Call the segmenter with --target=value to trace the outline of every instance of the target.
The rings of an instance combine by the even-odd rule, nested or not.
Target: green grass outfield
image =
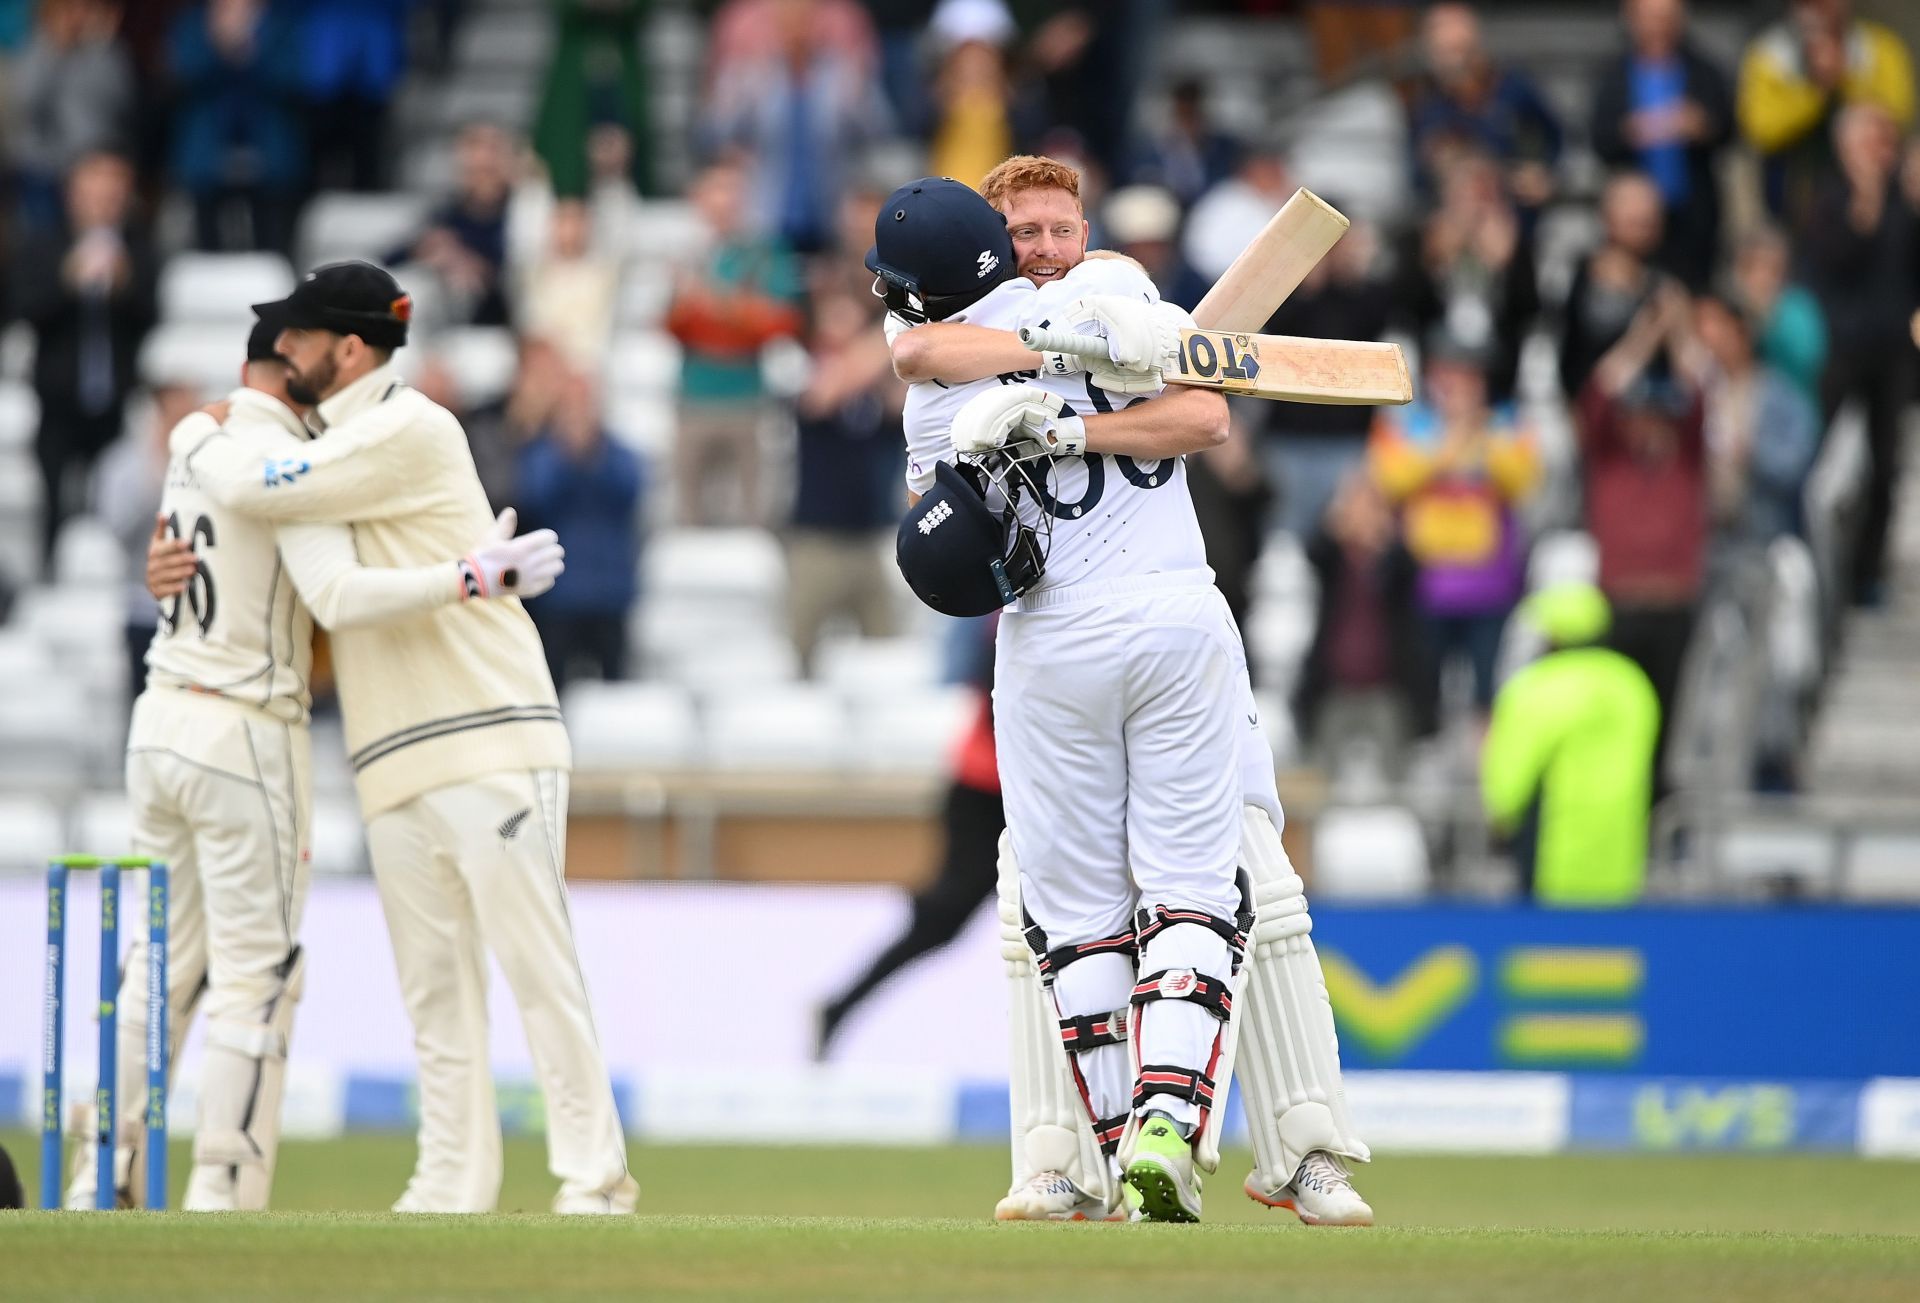
[[[1744,1303],[1920,1299],[1920,1165],[1834,1157],[1570,1156],[1536,1159],[1386,1158],[1363,1170],[1362,1185],[1383,1220],[1374,1231],[1309,1230],[1248,1202],[1236,1190],[1245,1156],[1230,1155],[1209,1196],[1207,1226],[995,1226],[989,1208],[1006,1181],[1001,1148],[847,1149],[636,1147],[632,1159],[644,1189],[639,1219],[558,1219],[541,1215],[552,1188],[537,1144],[510,1141],[502,1216],[398,1219],[378,1211],[399,1192],[412,1158],[409,1139],[361,1137],[285,1146],[272,1215],[204,1219],[137,1215],[0,1214],[0,1300],[192,1300],[673,1299],[1120,1299],[1140,1303],[1259,1299],[1530,1301],[1715,1300]],[[16,1132],[0,1135],[35,1190],[36,1138]],[[175,1147],[176,1187],[187,1155]]]

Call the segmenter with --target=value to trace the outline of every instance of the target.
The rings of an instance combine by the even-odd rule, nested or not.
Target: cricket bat
[[[1279,307],[1346,232],[1350,224],[1345,216],[1309,190],[1298,189],[1215,283],[1194,310],[1194,321],[1203,329],[1252,333],[1261,330]]]
[[[1412,385],[1404,356],[1399,344],[1243,333],[1215,329],[1184,328],[1175,368],[1164,374],[1165,383],[1217,389],[1228,393],[1267,399],[1327,405],[1398,405],[1412,401]],[[1057,330],[1023,327],[1018,331],[1022,344],[1035,351],[1064,353],[1105,362],[1109,356],[1104,338]]]

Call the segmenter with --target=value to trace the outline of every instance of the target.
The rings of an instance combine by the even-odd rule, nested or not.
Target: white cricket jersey
[[[304,723],[308,714],[313,622],[280,555],[274,522],[223,507],[201,488],[188,466],[178,457],[171,459],[160,507],[169,536],[191,541],[200,567],[184,594],[161,603],[161,619],[147,656],[151,684],[218,695],[258,708],[286,722]],[[296,413],[269,395],[243,387],[230,395],[231,411],[224,429],[251,455],[264,459],[297,455],[308,434]]]
[[[1036,594],[1083,582],[1206,568],[1205,550],[1188,487],[1184,458],[1138,462],[1128,456],[1091,454],[1053,460],[1047,475],[1045,502],[1030,509],[1023,503],[1022,518],[1032,525],[1041,509],[1051,517],[1052,535],[1044,577],[1030,591]],[[993,384],[1030,384],[1063,396],[1065,413],[1084,416],[1122,409],[1142,396],[1107,393],[1083,373],[1054,377],[1025,370],[952,387],[922,381],[910,387],[905,410],[909,488],[920,494],[932,485],[934,463],[954,457],[949,428],[966,401]],[[1084,261],[1059,280],[1040,288],[1021,277],[1004,283],[952,320],[1001,329],[1062,324],[1071,303],[1089,294],[1137,295],[1149,302],[1159,301],[1157,290],[1137,265],[1116,258]]]
[[[410,621],[338,632],[332,642],[348,745],[364,815],[370,819],[428,791],[505,770],[570,769],[570,749],[538,635],[517,597],[448,604]],[[320,404],[316,416],[323,433],[290,458],[274,459],[184,421],[171,440],[210,494],[239,510],[284,522],[349,523],[362,561],[377,566],[421,566],[464,554],[493,522],[465,434],[454,415],[409,387],[388,364],[353,382]]]

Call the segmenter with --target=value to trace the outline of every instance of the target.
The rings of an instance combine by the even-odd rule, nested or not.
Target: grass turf
[[[502,1216],[400,1219],[377,1212],[399,1191],[411,1163],[411,1141],[383,1136],[284,1146],[273,1215],[211,1219],[0,1214],[0,1299],[147,1299],[340,1299],[926,1299],[1156,1297],[1232,1300],[1307,1289],[1349,1300],[1548,1300],[1559,1303],[1646,1298],[1717,1300],[1909,1300],[1920,1296],[1920,1165],[1821,1157],[1566,1156],[1538,1159],[1386,1158],[1364,1170],[1362,1185],[1384,1222],[1375,1231],[1311,1231],[1245,1200],[1235,1188],[1245,1157],[1232,1154],[1211,1185],[1205,1226],[996,1226],[983,1217],[1005,1180],[1002,1150],[635,1148],[644,1216],[610,1221],[539,1217],[552,1189],[538,1145],[510,1141]],[[3,1137],[35,1189],[33,1137]],[[187,1158],[175,1149],[176,1187]]]

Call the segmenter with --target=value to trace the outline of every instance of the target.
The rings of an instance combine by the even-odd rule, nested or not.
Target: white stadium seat
[[[78,679],[55,676],[36,681],[33,690],[0,692],[0,787],[45,792],[68,792],[80,785],[93,744],[93,727],[85,691]]]
[[[103,856],[120,856],[132,853],[130,808],[124,792],[95,791],[85,794],[74,806],[70,833],[73,852]]]
[[[1410,900],[1423,898],[1429,892],[1430,880],[1427,848],[1419,819],[1409,810],[1397,806],[1331,807],[1320,814],[1314,824],[1311,892],[1315,899],[1370,900]]]
[[[672,396],[677,392],[680,380],[681,354],[679,344],[671,335],[659,330],[622,330],[614,336],[608,350],[604,373],[604,389],[611,396]]]
[[[690,692],[672,684],[649,682],[581,683],[568,687],[561,702],[572,742],[576,770],[585,772],[642,768],[681,768],[697,762],[702,736]]]
[[[36,391],[28,384],[15,381],[0,382],[0,449],[26,449],[31,447],[37,430],[39,419],[39,403]]]
[[[162,324],[148,335],[141,349],[138,368],[141,377],[149,386],[185,384],[197,390],[202,396],[223,395],[238,385],[245,358],[247,328],[239,323],[171,322]]]
[[[652,463],[656,472],[665,470],[674,439],[677,422],[675,404],[670,396],[657,394],[611,395],[606,407],[605,418],[609,432],[619,442]]]
[[[851,701],[885,697],[932,688],[938,684],[941,669],[938,645],[930,639],[909,637],[865,639],[843,639],[823,643],[816,654],[817,678]]]
[[[495,403],[506,395],[512,386],[519,363],[518,350],[512,332],[504,327],[467,327],[444,332],[435,341],[434,352],[450,371],[461,401],[468,409]]]
[[[270,253],[233,253],[223,254],[183,252],[166,261],[159,283],[159,308],[163,320],[209,322],[238,327],[243,337],[253,318],[251,304],[284,298],[296,282],[293,269],[284,257]]]
[[[1920,902],[1920,833],[1887,831],[1862,833],[1852,842],[1848,850],[1842,884],[1844,894],[1848,899],[1909,904]]]
[[[94,516],[84,515],[71,518],[63,526],[55,547],[55,572],[58,583],[78,587],[109,587],[119,585],[125,578],[127,556],[122,544],[105,522]]]
[[[655,668],[668,680],[707,695],[722,694],[741,687],[757,688],[791,684],[799,677],[798,657],[789,639],[782,633],[742,629],[714,637],[709,643],[685,645],[655,653]]]
[[[49,857],[68,851],[64,820],[55,804],[42,795],[25,793],[0,794],[0,872],[43,870]]]
[[[657,200],[643,203],[634,219],[629,235],[632,248],[644,257],[656,260],[677,261],[699,250],[707,239],[704,225],[690,202],[675,200]]]
[[[365,872],[368,866],[364,827],[355,802],[348,798],[316,796],[313,803],[311,830],[311,867],[314,874],[347,875]]]
[[[847,718],[837,694],[814,685],[793,685],[788,687],[738,691],[712,700],[707,711],[708,760],[717,768],[743,770],[820,770],[841,768],[848,758]]]
[[[350,258],[375,260],[421,231],[433,200],[427,195],[408,192],[363,193],[324,192],[314,197],[302,214],[298,239],[301,267],[306,270],[321,263]]]
[[[711,607],[725,606],[757,613],[784,607],[787,582],[785,557],[773,533],[758,528],[676,528],[661,531],[649,542],[643,562],[643,602],[696,602]]]
[[[947,770],[956,744],[978,710],[979,693],[967,687],[928,688],[865,701],[855,708],[852,763],[859,769],[877,773],[941,773]]]

